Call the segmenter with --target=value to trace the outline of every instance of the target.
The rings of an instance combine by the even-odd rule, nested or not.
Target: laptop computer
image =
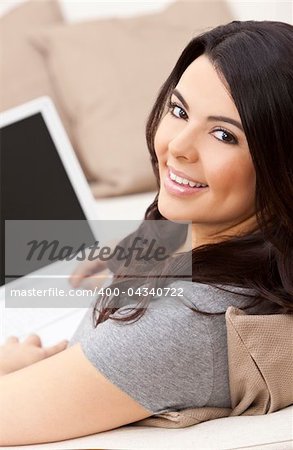
[[[17,297],[12,299],[12,291],[23,292],[31,288],[43,290],[57,284],[58,289],[71,289],[68,277],[79,262],[77,257],[70,260],[53,262],[47,258],[41,258],[35,266],[25,261],[19,264],[22,259],[21,246],[28,237],[39,233],[40,229],[50,231],[57,229],[58,240],[66,240],[66,235],[71,234],[71,240],[80,241],[80,237],[87,247],[97,241],[104,243],[108,241],[107,224],[94,215],[93,198],[89,186],[54,105],[49,97],[44,96],[18,106],[0,114],[0,154],[1,158],[0,233],[1,244],[0,267],[1,282],[0,293],[0,344],[10,335],[24,337],[34,331],[44,338],[45,344],[53,343],[60,339],[69,338],[87,310],[72,298],[67,301],[59,298],[55,304],[48,296],[42,303],[40,298]]]

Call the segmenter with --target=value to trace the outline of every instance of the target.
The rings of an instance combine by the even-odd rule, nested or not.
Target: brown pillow
[[[55,90],[72,123],[76,150],[80,161],[91,184],[93,194],[97,197],[126,194],[157,189],[145,140],[145,128],[146,120],[161,85],[166,79],[184,47],[193,36],[204,28],[231,21],[231,17],[228,10],[222,2],[201,3],[197,2],[176,2],[163,11],[158,13],[136,17],[98,20],[56,27],[52,30],[40,33],[33,38],[33,42],[39,49],[46,60]]]
[[[38,52],[30,43],[28,37],[33,30],[36,30],[43,26],[53,25],[64,22],[57,2],[51,0],[27,1],[0,18],[0,39],[1,43],[0,52],[1,67],[0,76],[1,95],[0,96],[0,111],[8,109],[42,95],[49,95],[58,107],[59,105],[53,91],[44,61]],[[69,129],[66,119],[62,110],[58,108],[64,123]]]

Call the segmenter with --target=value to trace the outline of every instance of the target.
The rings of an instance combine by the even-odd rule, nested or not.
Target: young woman
[[[153,231],[151,224],[172,224],[169,229],[158,227],[155,231],[158,242],[168,246],[172,257],[162,263],[140,264],[136,261],[126,269],[117,259],[109,262],[109,267],[114,274],[113,287],[131,286],[136,288],[141,282],[133,274],[147,275],[144,282],[149,290],[147,297],[126,298],[126,305],[121,307],[119,296],[103,296],[88,313],[69,344],[61,343],[49,349],[43,348],[38,336],[30,336],[21,344],[16,337],[10,337],[0,351],[0,404],[0,445],[16,445],[56,441],[87,435],[115,428],[163,412],[199,406],[231,406],[228,381],[225,312],[230,304],[246,310],[248,314],[292,313],[293,185],[292,125],[293,121],[293,26],[278,22],[235,21],[198,36],[188,44],[160,91],[147,123],[146,135],[152,163],[158,184],[158,193],[146,212],[144,221],[138,231],[124,240],[125,246],[139,233]],[[174,291],[152,297],[150,288],[171,286]],[[84,266],[72,276],[76,286],[89,269]],[[191,279],[183,279],[191,264]],[[168,274],[174,276],[168,285]]]

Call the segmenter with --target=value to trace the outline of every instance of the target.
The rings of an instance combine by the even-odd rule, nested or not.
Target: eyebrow
[[[207,119],[209,121],[221,121],[229,123],[235,126],[243,132],[244,132],[243,128],[240,122],[231,118],[224,116],[208,116]],[[189,107],[187,103],[181,94],[177,89],[174,89],[171,95],[173,94],[181,101],[183,105],[189,113]]]

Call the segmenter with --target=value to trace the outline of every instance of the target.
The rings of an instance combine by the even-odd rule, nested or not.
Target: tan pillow
[[[198,2],[176,2],[163,11],[158,13],[136,17],[98,20],[56,27],[33,37],[33,42],[39,49],[46,60],[54,88],[72,123],[76,150],[80,161],[91,184],[93,194],[97,197],[126,194],[157,189],[145,140],[145,128],[146,120],[161,85],[166,79],[184,47],[197,32],[205,27],[230,21],[231,17],[223,2],[211,2],[211,7],[204,1],[204,6]]]
[[[50,0],[39,0],[26,2],[9,12],[0,19],[0,59],[1,63],[0,78],[0,110],[2,111],[10,108],[43,95],[48,95],[52,98],[58,109],[65,126],[69,132],[69,125],[66,117],[54,94],[50,81],[46,66],[43,59],[37,50],[30,44],[29,37],[33,30],[37,30],[45,26],[58,24],[63,22],[62,16],[57,2]]]

